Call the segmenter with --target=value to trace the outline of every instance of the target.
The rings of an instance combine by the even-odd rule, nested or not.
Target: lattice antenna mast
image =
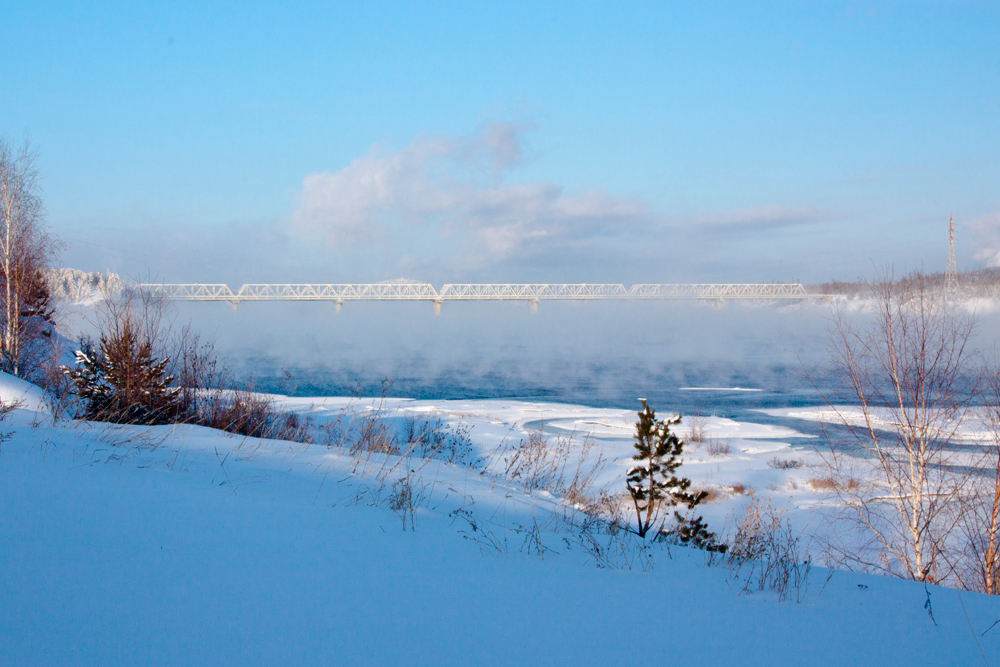
[[[947,265],[945,277],[945,290],[949,292],[957,292],[959,287],[954,249],[954,227],[953,216],[949,215],[949,244]]]

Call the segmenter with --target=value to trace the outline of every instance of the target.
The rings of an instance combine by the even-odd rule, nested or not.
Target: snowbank
[[[47,414],[51,412],[44,391],[38,386],[6,373],[0,372],[0,402],[7,405],[15,404],[21,409],[42,414]]]
[[[816,568],[800,602],[779,602],[772,593],[741,594],[741,582],[728,570],[706,566],[703,553],[676,548],[659,552],[652,571],[596,569],[592,556],[556,529],[563,505],[547,493],[528,494],[470,468],[431,461],[412,475],[421,497],[415,517],[416,532],[402,530],[400,516],[387,508],[385,489],[341,451],[321,446],[233,437],[200,427],[125,427],[79,422],[34,427],[24,412],[11,415],[4,427],[17,431],[0,456],[0,664],[15,665],[226,664],[367,665],[599,665],[629,662],[747,665],[969,665],[1000,661],[1000,627],[986,631],[1000,615],[1000,599],[902,581]],[[464,403],[499,432],[505,427],[503,405]],[[613,414],[576,414],[618,428]],[[542,409],[522,404],[507,405],[508,411]]]

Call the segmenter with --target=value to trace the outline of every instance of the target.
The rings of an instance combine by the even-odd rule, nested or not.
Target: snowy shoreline
[[[646,638],[650,650],[685,661],[724,660],[733,664],[870,664],[874,656],[912,664],[972,664],[980,655],[969,624],[980,634],[1000,615],[997,598],[930,586],[935,625],[928,618],[922,584],[815,567],[805,591],[781,603],[772,592],[743,592],[730,570],[706,566],[705,553],[676,546],[655,552],[646,568],[626,559],[604,569],[565,529],[566,501],[544,490],[525,488],[481,467],[375,456],[361,463],[339,447],[242,437],[191,425],[136,427],[52,419],[44,413],[19,409],[7,418],[12,438],[0,447],[0,639],[6,664],[615,664],[633,634],[630,599],[641,589],[650,614],[662,624]],[[588,434],[609,460],[594,488],[620,486],[631,446],[633,411],[526,401],[421,401],[405,399],[300,398],[274,396],[276,408],[306,416],[318,426],[344,416],[378,413],[383,420],[439,420],[447,428],[461,427],[483,460],[542,425],[544,437],[580,448]],[[700,507],[713,529],[747,497],[725,487],[742,483],[787,504],[802,522],[823,495],[808,489],[809,456],[781,441],[803,435],[789,428],[709,417],[703,424],[705,442],[691,448],[681,471],[699,484],[719,487],[719,498]],[[389,508],[393,483],[407,477],[419,497],[410,517]],[[988,655],[1000,655],[1000,633],[994,629],[979,640]],[[775,470],[766,461],[792,457],[807,460],[801,469]],[[728,440],[730,454],[710,456],[707,444]]]

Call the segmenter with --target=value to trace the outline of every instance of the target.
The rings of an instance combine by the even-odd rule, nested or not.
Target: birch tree
[[[26,140],[19,148],[0,137],[0,282],[0,370],[19,376],[29,374],[40,360],[39,338],[50,332],[51,310],[43,273],[48,266],[54,251],[54,243],[44,227],[44,208],[40,193],[39,175],[35,164],[36,154]]]
[[[904,287],[887,276],[870,285],[874,312],[849,314],[836,310],[832,330],[833,368],[857,406],[853,409],[833,407],[851,438],[831,438],[829,452],[820,452],[827,464],[843,509],[839,519],[847,521],[835,531],[839,541],[830,545],[837,564],[934,583],[950,577],[956,560],[948,556],[959,524],[968,475],[965,461],[957,451],[956,434],[969,414],[979,370],[969,344],[975,329],[975,318],[955,307],[943,295],[929,291],[919,276]]]
[[[974,474],[970,475],[963,517],[963,528],[966,536],[965,561],[961,570],[963,587],[993,595],[1000,595],[1000,371],[995,359],[987,368],[982,394],[982,404],[979,410],[985,437],[983,456]]]

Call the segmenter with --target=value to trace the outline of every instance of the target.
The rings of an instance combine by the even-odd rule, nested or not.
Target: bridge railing
[[[577,300],[622,299],[628,298],[628,292],[622,284],[445,284],[439,294],[441,300]]]
[[[521,300],[536,303],[542,300],[625,300],[629,299],[696,300],[765,300],[806,299],[818,296],[808,294],[803,286],[797,283],[725,284],[636,284],[627,289],[623,284],[445,284],[439,292],[429,283],[377,283],[373,284],[244,284],[234,293],[226,284],[141,284],[140,288],[165,299],[196,301],[226,301],[230,302],[286,300],[293,301],[334,301],[339,304],[345,301],[430,301],[439,304],[445,301]]]
[[[797,283],[763,283],[759,284],[635,284],[629,291],[629,297],[636,299],[679,299],[722,300],[739,299],[762,300],[785,299],[802,299],[810,297],[803,286]]]
[[[140,284],[140,288],[154,296],[172,300],[213,301],[233,301],[236,297],[227,284]]]
[[[370,300],[408,300],[433,301],[438,299],[438,294],[430,284],[422,283],[388,284],[245,284],[235,294],[236,301],[287,300],[298,300],[307,301],[320,300],[343,301]]]

